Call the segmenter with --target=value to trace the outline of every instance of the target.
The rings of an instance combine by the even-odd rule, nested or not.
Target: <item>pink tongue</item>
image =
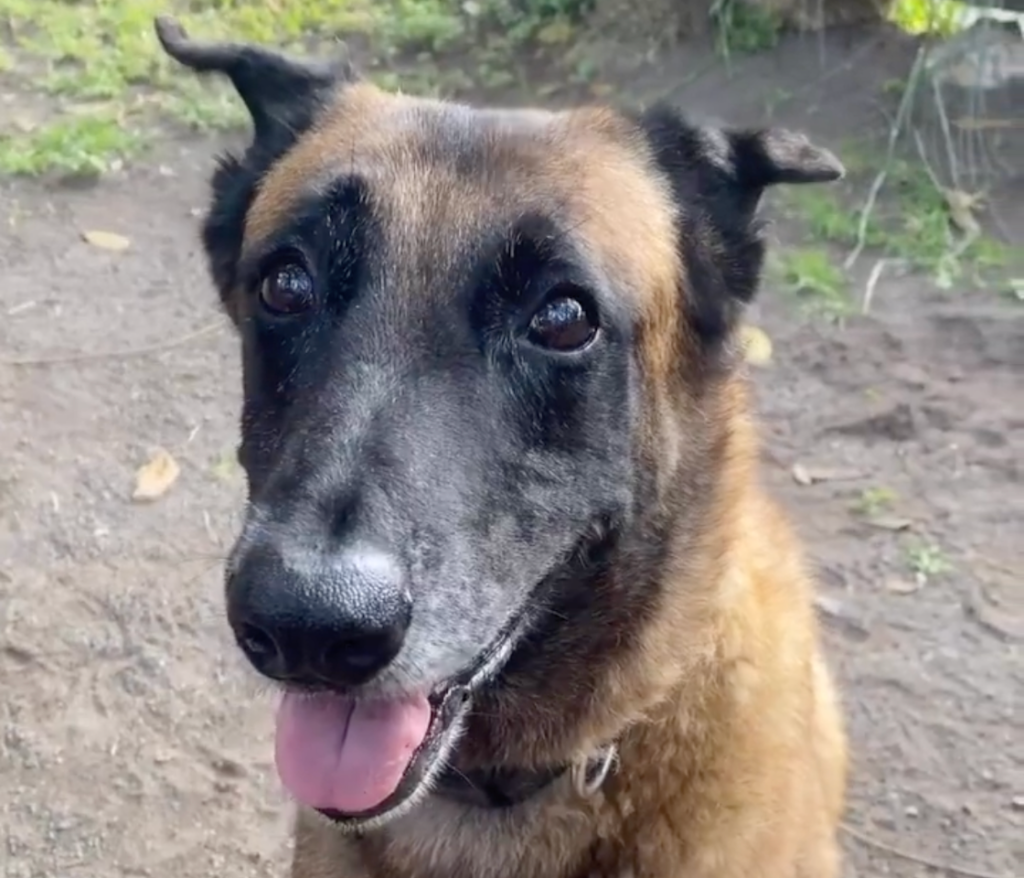
[[[396,790],[415,752],[427,735],[432,710],[425,696],[413,696],[401,701],[359,702],[335,694],[299,695],[286,693],[277,715],[276,760],[279,775],[285,787],[300,804],[317,809],[356,813],[371,809],[381,804]]]

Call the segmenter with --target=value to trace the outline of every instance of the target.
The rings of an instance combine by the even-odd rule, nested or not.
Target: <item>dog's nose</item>
[[[270,678],[301,683],[353,687],[366,683],[389,665],[399,652],[411,620],[412,607],[403,568],[393,556],[369,549],[352,550],[312,563],[290,563],[276,550],[253,546],[241,560],[228,583],[228,616],[240,647],[257,670]]]

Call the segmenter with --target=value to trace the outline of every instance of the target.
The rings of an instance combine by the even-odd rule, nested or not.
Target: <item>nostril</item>
[[[244,623],[237,637],[240,646],[252,662],[260,669],[269,669],[280,652],[277,644],[270,634],[258,627],[249,623]]]
[[[350,685],[357,685],[370,679],[396,656],[402,646],[402,637],[399,631],[389,631],[370,634],[352,635],[335,641],[327,645],[320,654],[320,669],[324,677],[330,681],[343,680]]]

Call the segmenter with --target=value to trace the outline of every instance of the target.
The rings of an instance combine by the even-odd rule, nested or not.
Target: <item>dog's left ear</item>
[[[764,255],[764,244],[755,214],[766,188],[780,184],[800,184],[836,181],[844,175],[843,164],[828,150],[813,144],[803,135],[781,129],[740,130],[694,124],[675,109],[661,104],[641,113],[637,121],[655,163],[668,184],[678,211],[679,252],[689,278],[683,304],[698,337],[712,347],[728,335],[741,309],[757,292]]]
[[[727,163],[731,168],[737,188],[745,193],[751,209],[755,208],[766,188],[781,184],[802,184],[831,182],[841,179],[845,173],[844,167],[830,151],[814,144],[803,134],[783,129],[761,129],[749,131],[723,131],[722,135],[729,147]]]
[[[191,40],[179,23],[170,17],[159,16],[154,23],[157,36],[166,53],[182,64],[200,73],[219,73],[229,78],[251,114],[257,146],[277,141],[281,136],[306,128],[335,88],[355,78],[353,67],[345,60],[324,61],[298,60],[256,45],[232,42],[206,43]]]
[[[673,108],[661,104],[640,115],[640,123],[658,162],[668,174],[679,196],[691,195],[698,198],[724,197],[743,212],[754,212],[766,187],[782,184],[802,184],[836,181],[844,176],[844,167],[829,150],[813,144],[802,134],[783,129],[757,129],[747,130],[711,127],[694,124]]]

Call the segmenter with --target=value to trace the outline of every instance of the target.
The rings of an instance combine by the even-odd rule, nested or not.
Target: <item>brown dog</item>
[[[836,180],[843,172],[835,158],[795,134],[698,127],[668,107],[629,114],[597,107],[566,112],[483,109],[380,92],[342,64],[302,63],[254,46],[194,43],[170,20],[159,20],[157,31],[167,53],[193,69],[228,75],[252,113],[255,135],[245,155],[224,159],[213,180],[213,201],[203,234],[214,280],[242,339],[245,396],[240,453],[251,491],[247,519],[227,569],[227,614],[241,648],[260,673],[284,684],[276,741],[279,773],[300,806],[293,876],[314,878],[832,878],[839,872],[836,833],[844,796],[845,744],[836,697],[820,653],[808,572],[788,524],[757,483],[757,444],[734,334],[742,307],[755,293],[764,256],[755,211],[766,186]]]

